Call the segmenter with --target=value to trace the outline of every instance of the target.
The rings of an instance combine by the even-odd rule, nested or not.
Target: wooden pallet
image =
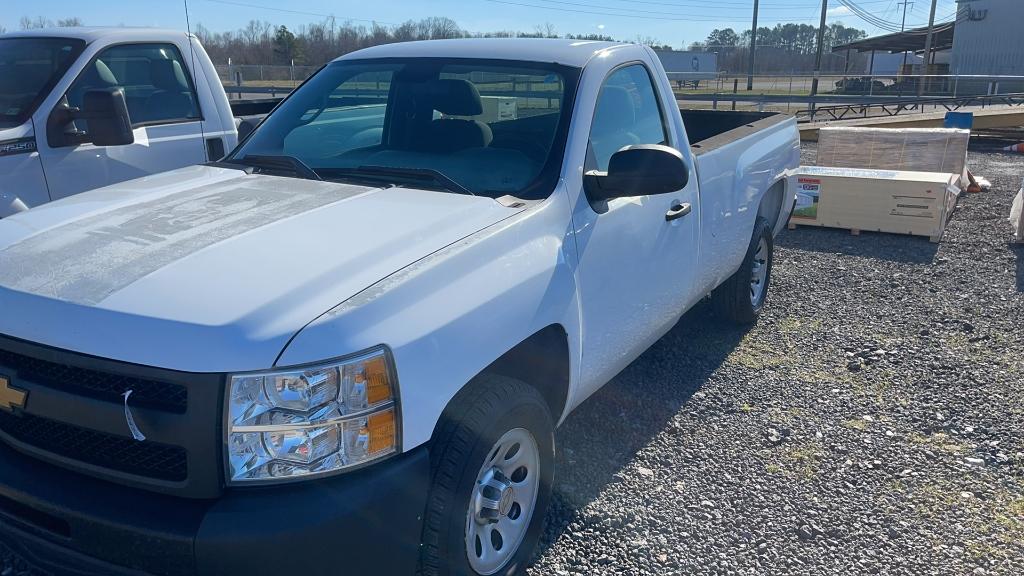
[[[822,226],[820,225],[795,223],[790,221],[786,227],[790,230],[794,230],[799,226],[806,228],[821,228],[844,229],[844,228]],[[861,236],[861,229],[850,228],[848,229],[852,236]],[[929,236],[929,241],[933,243],[938,243],[942,240],[940,236]],[[904,234],[911,236],[921,236],[913,234]]]

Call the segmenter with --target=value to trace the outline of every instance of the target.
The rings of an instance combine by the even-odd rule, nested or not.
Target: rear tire
[[[773,259],[773,242],[772,229],[768,221],[762,217],[757,217],[752,237],[742,264],[738,271],[712,292],[712,299],[719,314],[730,321],[739,324],[749,324],[756,321],[765,304],[770,284]]]
[[[484,374],[475,380],[451,402],[438,425],[431,448],[431,486],[426,508],[421,548],[421,573],[425,576],[472,576],[498,574],[506,576],[524,573],[541,533],[552,490],[554,455],[554,423],[545,400],[535,388],[517,380]]]

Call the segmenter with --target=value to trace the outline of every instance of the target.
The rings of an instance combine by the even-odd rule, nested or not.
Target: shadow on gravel
[[[864,232],[858,236],[853,236],[848,230],[829,228],[799,227],[794,230],[787,230],[777,238],[776,245],[783,248],[827,253],[833,253],[885,260],[895,262],[917,264],[929,264],[933,263],[940,244],[930,242],[926,237],[898,235],[878,232]]]
[[[656,435],[672,425],[673,417],[707,381],[711,375],[737,346],[749,329],[717,321],[710,305],[701,304],[686,314],[671,331],[571,414],[557,432],[556,477],[551,507],[547,516],[545,530],[536,551],[535,559],[549,548],[588,503],[597,498],[607,485],[621,481],[619,474]],[[715,409],[734,410],[738,407],[720,406]]]

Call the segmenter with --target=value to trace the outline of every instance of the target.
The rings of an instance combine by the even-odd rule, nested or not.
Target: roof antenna
[[[195,47],[190,22],[188,0],[183,0],[186,22],[186,38],[188,42],[190,54],[193,82],[197,81],[199,71],[196,66]],[[202,144],[204,153],[209,161],[218,160],[220,158],[210,158],[205,136],[205,129],[204,125],[205,119],[201,113],[200,115],[199,126],[202,138]],[[208,85],[210,82],[204,70],[203,75]],[[201,104],[197,101],[195,106],[199,107]],[[199,41],[196,37],[195,41]]]

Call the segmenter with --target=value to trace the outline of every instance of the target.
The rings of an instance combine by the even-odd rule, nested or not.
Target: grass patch
[[[969,447],[965,444],[955,439],[943,432],[939,432],[931,435],[926,435],[918,433],[912,433],[907,437],[910,443],[933,450],[939,451],[951,454],[959,454],[965,452]]]
[[[842,422],[842,426],[847,428],[861,431],[865,431],[869,429],[869,424],[866,420],[860,419],[849,419]]]
[[[781,456],[785,464],[780,469],[782,473],[790,477],[805,480],[810,480],[817,477],[819,472],[821,459],[824,455],[820,443],[813,442],[806,444],[789,446],[782,452]]]
[[[758,338],[747,335],[739,344],[726,358],[725,362],[756,370],[779,367],[791,360],[787,354],[764,342]]]

